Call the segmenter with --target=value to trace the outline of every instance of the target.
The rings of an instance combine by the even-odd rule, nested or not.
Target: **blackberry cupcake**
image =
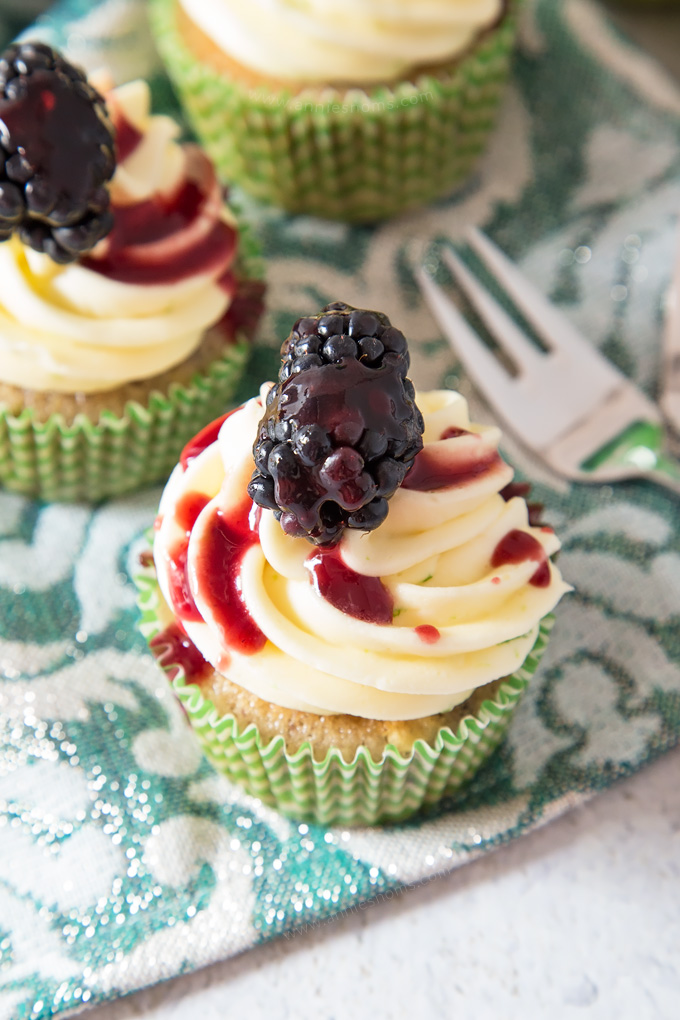
[[[284,345],[279,382],[203,432],[186,449],[162,496],[153,545],[138,580],[143,630],[214,764],[253,794],[291,816],[348,824],[400,819],[458,789],[497,745],[543,651],[556,603],[568,588],[550,559],[560,546],[551,528],[531,526],[525,501],[507,493],[513,470],[498,455],[499,429],[470,424],[464,399],[449,390],[416,395],[409,379],[406,339],[383,315],[337,304],[298,322]]]
[[[237,181],[259,198],[291,210],[350,221],[371,221],[391,216],[452,192],[468,178],[487,140],[507,73],[519,0],[406,0],[398,5],[379,0],[301,0],[255,0],[250,4],[232,0],[152,0],[150,9],[160,51],[203,144],[226,179]]]
[[[0,302],[0,484],[16,491],[49,499],[102,499],[167,476],[186,440],[224,408],[234,389],[260,309],[263,292],[251,246],[226,204],[211,161],[197,146],[179,144],[177,125],[167,117],[151,115],[148,85],[137,81],[101,96],[77,69],[44,44],[12,45],[0,60]]]

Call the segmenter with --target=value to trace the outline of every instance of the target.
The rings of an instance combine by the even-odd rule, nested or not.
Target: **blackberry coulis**
[[[40,43],[13,44],[0,56],[0,240],[6,240],[16,231],[24,243],[61,264],[71,262],[92,248],[110,231],[113,222],[106,183],[115,171],[115,138],[103,98],[86,80],[85,75],[48,46]]]
[[[358,309],[339,302],[326,306],[319,315],[299,319],[281,349],[282,361],[278,383],[269,391],[266,408],[253,449],[256,467],[247,491],[258,505],[272,509],[286,534],[304,537],[318,546],[337,543],[345,527],[368,531],[380,525],[388,513],[388,500],[403,481],[417,453],[422,449],[423,418],[415,403],[413,383],[407,377],[410,360],[404,335],[381,313]]]

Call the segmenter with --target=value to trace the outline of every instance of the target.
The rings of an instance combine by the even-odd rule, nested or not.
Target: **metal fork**
[[[416,270],[419,286],[472,381],[514,434],[560,476],[582,482],[611,482],[633,478],[648,478],[680,494],[680,464],[663,454],[665,435],[659,408],[588,342],[493,243],[477,229],[469,229],[465,238],[548,348],[546,353],[533,342],[449,248],[441,252],[457,283],[497,343],[518,370],[514,377],[484,342],[454,304],[423,267]]]
[[[667,422],[680,434],[680,247],[677,254],[673,277],[668,294],[664,330],[663,371],[663,383],[659,403]]]

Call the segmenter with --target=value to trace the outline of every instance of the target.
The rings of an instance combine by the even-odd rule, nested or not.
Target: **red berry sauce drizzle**
[[[236,511],[230,513],[228,519],[219,508],[215,508],[205,531],[206,538],[196,562],[196,582],[210,608],[219,629],[223,645],[236,650],[243,654],[253,654],[261,649],[266,642],[266,637],[251,617],[244,602],[241,587],[240,568],[243,557],[248,549],[259,542],[258,529],[261,509],[253,506],[251,499],[247,499]]]
[[[427,644],[433,644],[439,641],[441,636],[440,632],[435,626],[425,624],[427,625],[420,625],[415,627],[415,632],[422,641]]]
[[[441,455],[437,456],[425,447],[416,457],[412,468],[403,484],[404,488],[419,491],[431,491],[463,484],[476,478],[484,472],[502,462],[500,456],[496,451],[477,458],[472,456],[463,461],[449,462]],[[505,564],[535,560],[539,565],[528,583],[538,587],[547,587],[550,583],[550,569],[544,549],[531,534],[514,528],[497,545],[491,558],[491,566],[495,568]],[[529,483],[510,483],[500,493],[507,500],[515,496],[526,496],[530,489]],[[442,432],[441,439],[456,438],[461,435],[472,434],[456,427],[451,427]],[[532,504],[534,513],[530,515],[530,524],[538,523],[532,517],[540,517],[542,504]],[[423,640],[429,640],[422,633]],[[418,632],[424,628],[415,628]]]
[[[113,121],[116,134],[116,162],[120,164],[132,155],[142,140],[143,136],[141,132],[114,106],[113,111]],[[110,106],[113,106],[110,96],[108,100]]]
[[[171,623],[167,628],[153,638],[149,643],[153,654],[160,665],[166,669],[171,680],[175,679],[179,666],[183,670],[187,683],[198,683],[210,673],[212,668],[186,634],[178,623]]]
[[[341,612],[367,623],[383,625],[392,624],[394,603],[390,592],[378,577],[370,577],[359,574],[345,564],[337,548],[319,548],[306,559],[305,566],[310,571],[310,578],[318,594]]]
[[[178,525],[184,532],[183,536],[170,552],[168,578],[172,608],[181,620],[200,622],[202,618],[196,606],[189,585],[187,570],[187,559],[189,540],[192,529],[200,513],[210,500],[206,495],[194,492],[188,492],[179,500],[175,510],[175,518]]]
[[[185,471],[189,463],[217,440],[220,429],[222,425],[234,412],[230,411],[207,425],[200,431],[185,445],[180,456],[180,464]]]
[[[440,441],[452,438],[457,438],[464,435],[477,435],[459,427],[453,426],[449,426],[444,430],[440,436]]]
[[[196,578],[220,630],[223,644],[244,654],[252,654],[262,648],[267,639],[251,617],[243,601],[239,574],[241,561],[247,549],[259,541],[258,526],[261,511],[248,500],[227,519],[218,507],[206,527],[206,538],[196,562]],[[180,621],[199,622],[203,620],[195,603],[189,584],[187,572],[187,557],[190,534],[199,515],[210,499],[202,493],[188,492],[179,500],[175,510],[175,520],[185,533],[169,555],[169,583],[171,604]],[[187,661],[186,665],[195,673],[202,657],[181,629],[178,636],[164,632],[162,637]],[[168,651],[167,662],[178,661]]]
[[[521,497],[525,499],[527,503],[528,513],[528,521],[531,526],[540,526],[542,531],[552,533],[554,529],[542,523],[542,517],[544,509],[544,505],[539,502],[528,502],[528,497],[532,487],[530,482],[509,482],[500,492],[500,494],[506,502],[515,497]]]
[[[486,452],[482,455],[471,454],[464,458],[452,458],[448,451],[438,451],[426,447],[418,453],[410,470],[402,484],[402,488],[413,491],[432,491],[464,485],[474,480],[492,468],[502,463],[500,456],[497,451]],[[450,427],[443,432],[439,439],[444,440],[466,435],[478,436],[458,427]]]
[[[184,177],[172,194],[155,194],[152,198],[125,205],[113,205],[114,224],[100,257],[87,257],[81,261],[87,268],[120,282],[139,285],[172,284],[199,274],[210,274],[217,277],[228,271],[236,252],[237,231],[220,217],[221,196],[212,164],[206,155],[196,146],[186,146],[186,164]]]
[[[168,283],[207,270],[202,261],[223,260],[228,266],[216,282],[232,299],[222,319],[213,328],[222,331],[226,342],[234,343],[238,333],[252,339],[264,309],[264,281],[237,277],[231,267],[237,241],[235,230],[221,222],[216,223],[202,246],[177,249],[173,242],[179,231],[191,229],[206,212],[206,204],[215,202],[219,190],[208,158],[191,145],[188,149],[188,178],[172,196],[158,196],[143,202],[114,207],[116,226],[105,257],[91,260],[87,266],[100,274],[132,283]],[[116,158],[119,165],[135,153],[144,136],[126,117],[116,104],[115,93],[110,93],[107,98],[116,134]],[[136,246],[152,245],[169,239],[166,258],[159,258],[161,251],[134,250]]]
[[[537,539],[528,533],[514,528],[504,536],[497,545],[492,556],[491,563],[493,568],[508,564],[517,564],[534,559],[539,565],[529,580],[529,583],[537,587],[548,587],[550,583],[550,570],[545,551]]]

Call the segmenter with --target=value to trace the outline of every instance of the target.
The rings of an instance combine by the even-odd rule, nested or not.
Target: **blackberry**
[[[405,338],[384,315],[338,303],[327,306],[320,314],[299,319],[281,349],[282,361],[278,382],[269,393],[253,450],[255,469],[247,491],[257,504],[272,509],[287,534],[305,537],[316,545],[331,545],[338,541],[344,528],[372,531],[387,517],[389,499],[404,479],[417,453],[422,449],[423,418],[414,401],[414,387],[407,377],[409,357]]]
[[[23,243],[50,256],[57,263],[69,263],[93,248],[110,230],[113,224],[106,184],[115,170],[115,138],[103,98],[87,82],[84,74],[47,45],[31,42],[11,45],[0,57],[0,240],[6,240],[17,231]]]

